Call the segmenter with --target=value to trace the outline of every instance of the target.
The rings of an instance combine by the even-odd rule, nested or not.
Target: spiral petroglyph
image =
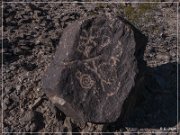
[[[89,89],[95,84],[95,80],[94,82],[89,75],[85,74],[83,74],[80,78],[80,83],[82,88]]]
[[[76,74],[76,78],[77,77],[82,88],[87,89],[88,89],[92,88],[95,83],[94,79],[93,81],[91,77],[91,76],[87,74],[82,74],[79,70]]]

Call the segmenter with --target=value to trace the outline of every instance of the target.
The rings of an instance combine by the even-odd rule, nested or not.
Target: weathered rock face
[[[104,123],[113,122],[117,120],[121,113],[123,104],[135,84],[135,77],[138,71],[137,68],[137,63],[134,55],[135,51],[135,44],[134,35],[129,25],[125,24],[121,19],[115,18],[114,20],[110,20],[105,17],[94,17],[75,22],[66,28],[62,36],[54,58],[43,79],[43,86],[47,95],[56,106],[67,115],[79,121],[84,122],[88,121],[98,123]]]

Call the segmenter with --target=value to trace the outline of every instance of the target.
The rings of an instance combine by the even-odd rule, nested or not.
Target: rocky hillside
[[[178,3],[173,2],[167,3],[109,3],[80,3],[74,2],[72,3],[3,3],[3,38],[0,40],[3,41],[3,47],[1,47],[3,54],[3,109],[3,131],[6,132],[90,132],[121,132],[125,133],[132,132],[168,132],[170,135],[177,131],[177,102],[177,63],[177,41],[177,11]],[[90,17],[98,15],[105,15],[109,17],[121,16],[127,20],[143,34],[147,37],[148,41],[145,47],[143,59],[146,63],[146,72],[144,87],[130,117],[123,123],[119,121],[109,124],[96,124],[88,123],[83,127],[81,127],[71,119],[67,117],[52,104],[47,97],[42,89],[42,84],[41,80],[54,55],[64,29],[73,22],[82,18]],[[31,2],[34,0],[26,0],[26,2]],[[16,0],[6,0],[11,2]]]

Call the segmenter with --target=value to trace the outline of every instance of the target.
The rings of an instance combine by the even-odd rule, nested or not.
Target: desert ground
[[[93,0],[88,3],[82,3],[75,1],[70,1],[71,3],[47,3],[33,3],[33,0],[26,0],[27,3],[12,3],[16,0],[6,0],[11,3],[3,3],[3,14],[0,15],[3,19],[3,25],[1,21],[1,29],[3,33],[1,40],[3,44],[1,48],[3,59],[2,68],[3,94],[1,98],[2,104],[2,111],[1,115],[3,119],[3,129],[0,131],[7,132],[23,132],[51,132],[101,132],[116,132],[120,132],[123,134],[130,134],[134,132],[138,132],[142,134],[150,133],[148,134],[177,134],[179,123],[177,120],[177,101],[177,86],[178,68],[177,55],[179,51],[178,46],[178,40],[177,36],[178,32],[177,21],[180,20],[177,16],[179,3],[171,1],[167,3],[93,3]],[[126,122],[122,123],[118,121],[114,123],[104,124],[99,124],[87,123],[85,127],[81,127],[55,107],[47,97],[42,88],[41,80],[47,68],[52,60],[64,29],[73,22],[79,19],[92,16],[100,15],[103,14],[114,17],[119,16],[123,17],[149,39],[144,51],[144,60],[146,63],[145,89],[142,89],[141,96],[134,109],[132,115]]]

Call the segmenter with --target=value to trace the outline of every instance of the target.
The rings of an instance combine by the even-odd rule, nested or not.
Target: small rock
[[[32,123],[29,128],[30,128],[30,131],[33,132],[35,131],[37,127],[35,123]]]
[[[10,94],[12,92],[13,88],[14,87],[10,86],[8,88],[8,86],[4,88],[4,92],[7,94]]]
[[[16,47],[14,50],[14,54],[15,54],[19,55],[23,53],[23,52],[20,48]]]
[[[8,109],[6,108],[8,108],[6,104],[3,104],[3,109],[4,111]]]
[[[51,20],[51,18],[48,14],[46,17],[47,20]]]
[[[67,131],[72,131],[72,129],[71,118],[70,117],[66,117],[65,121],[64,122],[64,126],[69,130]]]
[[[26,122],[33,121],[35,118],[35,112],[33,111],[29,111],[27,112],[26,112],[25,116],[20,120]]]
[[[28,133],[30,130],[30,124],[29,123],[25,126],[25,129]]]
[[[169,56],[165,54],[157,54],[156,57],[158,60],[169,61],[170,60],[170,56]]]
[[[162,8],[171,7],[175,1],[176,0],[172,0],[164,1],[166,0],[161,0],[162,3],[161,4],[160,4]],[[169,2],[167,3],[163,3],[164,2]]]
[[[24,51],[32,49],[28,46],[21,46],[21,49]]]
[[[22,87],[21,85],[17,85],[16,88],[17,91],[20,91]]]
[[[37,66],[36,64],[32,63],[23,63],[22,66],[25,70],[30,71],[34,70]]]
[[[10,128],[8,127],[4,127],[4,132],[10,132]]]
[[[6,97],[6,99],[5,97],[3,101],[5,102],[3,103],[7,105],[11,103],[10,102],[9,98]]]
[[[65,16],[61,18],[61,22],[64,22],[69,19],[69,16]]]
[[[161,33],[160,36],[163,40],[164,39],[167,37],[167,34],[163,33]]]
[[[16,66],[12,65],[11,67],[10,65],[10,70],[13,71],[16,69]]]

